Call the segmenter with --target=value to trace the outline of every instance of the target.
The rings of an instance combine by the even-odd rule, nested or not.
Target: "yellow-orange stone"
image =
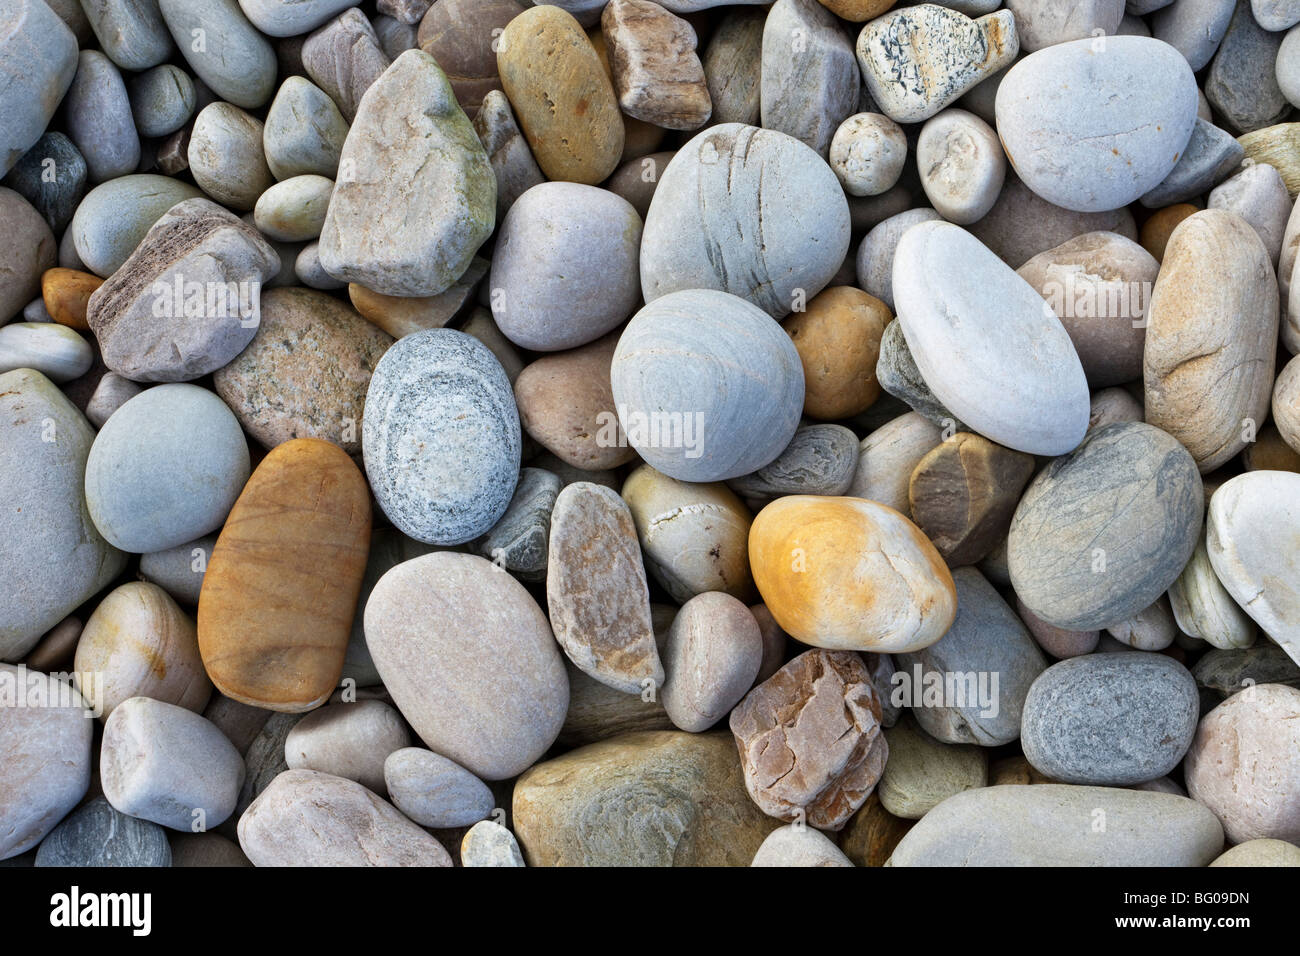
[[[893,316],[885,303],[861,290],[850,286],[839,286],[824,290],[807,303],[806,310],[792,315],[782,323],[794,344],[803,368],[805,381],[804,413],[811,417],[833,421],[856,415],[870,407],[878,398],[881,390],[875,373],[882,336]]]
[[[838,16],[851,22],[860,23],[881,16],[894,6],[895,0],[818,0],[822,5]]]
[[[200,594],[197,619],[199,648],[207,672],[218,689],[233,700],[275,711],[300,712],[312,709],[327,699],[339,682],[368,553],[371,524],[370,496],[364,476],[344,451],[328,441],[303,438],[277,445],[255,470],[235,504],[214,547]]]
[[[849,497],[788,496],[772,502],[755,517],[749,539],[749,558],[755,582],[770,613],[788,634],[806,644],[822,648],[894,653],[919,650],[936,642],[948,631],[956,614],[956,594],[952,576],[933,544],[903,514],[874,501]]]
[[[72,269],[59,267],[47,270],[43,273],[41,282],[43,302],[52,319],[59,324],[82,331],[90,331],[86,316],[89,296],[106,281],[92,274]]]
[[[1189,203],[1181,203],[1160,209],[1153,213],[1142,226],[1140,234],[1140,244],[1155,258],[1159,261],[1163,260],[1165,249],[1173,230],[1185,219],[1199,211],[1198,207]]]

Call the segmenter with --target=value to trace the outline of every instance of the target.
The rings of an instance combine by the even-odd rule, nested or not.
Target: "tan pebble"
[[[881,394],[876,372],[882,334],[893,317],[884,302],[859,289],[848,286],[837,286],[822,291],[809,302],[805,311],[792,314],[782,324],[794,343],[803,367],[805,384],[804,413],[815,418],[834,421],[858,414],[870,407]]]

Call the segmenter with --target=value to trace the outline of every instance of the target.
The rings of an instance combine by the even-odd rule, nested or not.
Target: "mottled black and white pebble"
[[[40,844],[34,864],[39,867],[171,867],[171,851],[164,827],[150,821],[129,816],[116,810],[102,797],[96,797],[64,819]]]

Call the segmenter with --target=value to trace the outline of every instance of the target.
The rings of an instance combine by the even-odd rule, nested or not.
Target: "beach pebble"
[[[548,179],[594,185],[606,179],[618,165],[624,148],[624,124],[613,85],[593,45],[572,15],[556,5],[546,4],[528,9],[509,21],[497,41],[497,63],[502,86],[541,169]]]
[[[255,109],[265,104],[274,93],[277,68],[275,52],[269,41],[250,23],[237,0],[157,0],[162,16],[179,50],[195,74],[218,98],[243,109]],[[274,0],[268,0],[278,6],[282,5]]]
[[[630,474],[620,491],[632,514],[645,559],[646,569],[673,599],[683,604],[695,595],[710,591],[722,591],[743,600],[753,592],[747,544],[753,517],[742,501],[725,484],[678,481],[646,465],[642,465]]]
[[[804,310],[792,314],[781,323],[795,345],[804,372],[805,390],[803,411],[808,416],[824,420],[839,420],[864,412],[880,396],[880,386],[876,379],[876,364],[879,357],[882,335],[893,317],[887,306],[874,296],[850,286],[831,286],[812,298]]]
[[[318,175],[309,174],[291,178],[271,186],[257,199],[254,212],[257,229],[270,239],[282,242],[302,242],[317,239],[322,229],[334,184],[332,180]]]
[[[1105,629],[1111,638],[1130,648],[1145,651],[1163,650],[1173,644],[1178,631],[1167,597],[1162,596],[1152,604],[1124,620],[1107,625]]]
[[[272,37],[295,37],[310,32],[354,4],[354,0],[240,0],[240,5],[247,17],[262,33]]]
[[[514,831],[529,866],[747,866],[777,821],[766,816],[746,794],[735,742],[725,733],[691,734],[678,731],[632,733],[589,745],[529,768],[515,784],[511,814]]]
[[[105,796],[117,811],[174,829],[189,831],[217,826],[233,813],[245,770],[243,759],[230,741],[210,722],[188,709],[145,697],[132,697],[118,705],[105,723],[100,760],[100,774]]]
[[[140,174],[120,177],[91,190],[77,208],[68,228],[77,256],[84,265],[74,266],[107,278],[119,269],[145,237],[155,222],[177,204],[185,200],[203,196],[201,190],[189,184],[169,177],[151,174]]]
[[[1283,648],[1270,641],[1260,641],[1251,647],[1228,650],[1210,649],[1193,665],[1192,672],[1198,684],[1215,703],[1260,684],[1282,684],[1300,688],[1300,665],[1290,658]]]
[[[1283,368],[1274,385],[1271,404],[1273,420],[1282,438],[1291,449],[1300,452],[1300,360],[1293,358]]]
[[[1218,48],[1228,27],[1238,0],[1177,0],[1156,10],[1151,20],[1151,30],[1153,37],[1170,45],[1184,57],[1192,71],[1199,71],[1210,62]]]
[[[253,210],[259,198],[274,182],[263,151],[264,126],[261,121],[230,103],[215,102],[202,109],[195,120],[188,149],[189,168],[197,184],[212,198],[235,211]]]
[[[30,203],[56,233],[62,233],[70,222],[86,191],[88,168],[85,160],[70,139],[61,132],[47,132],[17,162],[3,181],[6,186],[18,193]]]
[[[777,498],[787,495],[812,495],[841,496],[846,494],[852,482],[858,461],[858,439],[847,427],[831,424],[817,424],[799,428],[784,451],[772,462],[750,474],[729,480],[728,484],[737,493],[749,499],[761,500]]]
[[[447,73],[458,100],[467,114],[473,119],[490,92],[502,90],[497,63],[498,40],[508,23],[524,11],[525,6],[513,0],[437,0],[420,20],[417,38],[419,48],[433,56]]]
[[[715,289],[738,295],[780,319],[830,284],[849,249],[850,225],[847,201],[835,175],[815,151],[782,132],[726,123],[698,134],[681,147],[662,175],[645,221],[640,264],[642,290],[647,302],[681,290]],[[729,236],[721,245],[711,237]]]
[[[82,629],[82,622],[78,617],[70,616],[65,618],[47,632],[24,658],[23,663],[29,668],[46,672],[51,672],[71,664]]]
[[[0,373],[26,368],[42,373],[53,382],[62,383],[80,377],[91,367],[94,357],[90,344],[74,330],[54,323],[17,322],[0,327]]]
[[[486,94],[473,120],[474,129],[483,145],[496,178],[497,190],[496,220],[503,223],[509,211],[518,198],[533,187],[546,181],[516,121],[508,100],[502,91],[495,89]],[[637,207],[638,215],[643,217],[648,206],[648,198],[645,207]],[[622,196],[611,178],[609,188]]]
[[[429,296],[392,296],[376,292],[356,283],[347,283],[348,295],[354,308],[368,320],[396,339],[426,329],[445,327],[463,313],[467,304],[486,275],[490,264],[476,255],[470,261],[468,268],[445,291]],[[472,318],[463,329],[468,332],[472,322]],[[496,330],[496,338],[505,341]]]
[[[90,331],[87,316],[90,295],[103,284],[104,280],[92,274],[76,270],[56,267],[45,271],[41,277],[42,303],[49,320],[70,328],[85,331]]]
[[[551,518],[556,499],[563,485],[557,475],[543,469],[527,467],[521,469],[519,480],[510,504],[500,520],[483,536],[473,544],[477,552],[525,581],[534,582],[542,580],[546,577]]]
[[[1030,786],[1005,785],[965,791],[946,800],[923,818],[896,846],[890,862],[895,866],[1204,866],[1221,853],[1224,831],[1206,807],[1186,797],[1137,790],[1054,784]],[[1093,828],[1097,819],[1105,819],[1104,836]]]
[[[1014,14],[1005,9],[973,19],[950,8],[928,3],[893,11],[870,21],[858,36],[856,51],[868,92],[884,113],[898,123],[915,123],[929,119],[985,79],[1015,61],[1019,48]]]
[[[88,50],[80,52],[77,72],[61,106],[64,128],[87,164],[90,183],[98,183],[134,172],[140,161],[141,149],[126,86],[121,73],[109,58],[97,51]]]
[[[1125,9],[1124,0],[1092,0],[1063,7],[1052,0],[1008,0],[1006,8],[1014,14],[1016,32],[1022,52],[1034,52],[1060,43],[1096,36],[1117,34]]]
[[[255,866],[453,866],[451,858],[440,842],[403,815],[389,803],[353,781],[312,770],[298,769],[281,772],[243,813],[238,822],[239,845]]]
[[[312,32],[303,43],[301,53],[303,68],[309,78],[333,99],[346,121],[353,123],[360,107],[362,97],[371,86],[390,66],[390,61],[366,15],[357,7],[352,7]]]
[[[256,334],[260,315],[261,285],[282,266],[277,253],[258,232],[221,207],[206,199],[180,201],[158,220],[120,268],[88,298],[87,321],[99,343],[107,367],[133,381],[175,382],[193,380],[223,367],[243,351]]]
[[[747,607],[734,597],[720,592],[709,592],[690,599],[676,616],[668,633],[663,665],[666,676],[661,694],[666,712],[679,729],[695,733],[707,730],[727,715],[753,685],[763,659],[763,641],[757,621]]]
[[[1211,867],[1300,867],[1300,847],[1282,840],[1268,839],[1258,839],[1247,841],[1231,848],[1207,865]]]
[[[767,11],[744,6],[735,6],[729,8],[715,27],[701,59],[712,107],[712,119],[716,124],[737,123],[756,125],[760,122],[761,99],[761,50]]]
[[[1089,402],[1087,382],[1077,354],[1064,328],[1031,287],[971,234],[951,223],[924,222],[905,233],[894,256],[893,291],[904,334],[920,372],[938,400],[975,431],[1009,448],[1036,454],[1060,455],[1076,447],[1087,429]],[[960,324],[951,317],[962,315]]]
[[[1094,53],[1092,39],[1076,40],[1049,47],[1020,60],[1007,74],[997,93],[997,130],[1007,154],[1021,180],[1046,200],[1069,209],[1086,212],[1113,210],[1130,203],[1161,183],[1175,166],[1189,140],[1197,118],[1196,81],[1186,61],[1164,42],[1144,37],[1108,37],[1103,54]]]
[[[1048,654],[1058,659],[1067,659],[1089,654],[1097,647],[1100,635],[1099,630],[1073,631],[1056,627],[1040,619],[1017,598],[1015,602],[1016,612],[1035,641]]]
[[[1171,235],[1148,309],[1144,366],[1146,421],[1168,432],[1186,447],[1203,473],[1208,473],[1238,453],[1247,443],[1246,421],[1263,422],[1267,415],[1273,378],[1279,295],[1266,248],[1247,222],[1229,210],[1209,209],[1190,216]],[[1212,317],[1226,313],[1238,317],[1233,323],[1223,324]]]
[[[877,196],[886,192],[897,183],[903,171],[907,155],[907,141],[902,129],[887,116],[877,113],[857,113],[844,119],[835,131],[829,145],[829,163],[846,192],[852,196]]]
[[[942,441],[942,433],[938,427],[916,412],[908,412],[874,430],[860,443],[858,465],[847,495],[879,502],[910,518],[909,488],[911,475],[922,458]]]
[[[1278,87],[1287,101],[1293,106],[1300,102],[1300,31],[1292,28],[1285,35],[1278,49],[1275,64],[1275,77]]]
[[[1207,209],[1224,209],[1235,213],[1251,225],[1263,243],[1273,265],[1277,266],[1285,232],[1293,204],[1281,175],[1274,166],[1261,163],[1246,165],[1242,170],[1220,184],[1209,193]]]
[[[303,76],[289,76],[283,82],[269,108],[263,129],[263,144],[266,163],[277,180],[284,181],[300,175],[312,174],[331,178],[336,175],[342,150],[348,131],[348,124],[327,94]]]
[[[10,189],[0,188],[0,223],[4,228],[0,243],[0,322],[6,322],[19,313],[40,291],[42,273],[56,265],[56,245],[50,228],[39,212],[18,193]]]
[[[1275,65],[1284,36],[1279,32],[1271,32],[1259,24],[1248,3],[1239,1],[1204,80],[1204,95],[1228,127],[1242,133],[1271,126],[1286,119],[1292,108],[1278,84]]]
[[[617,689],[635,694],[664,684],[664,671],[655,644],[646,576],[631,511],[617,493],[601,485],[579,482],[567,485],[557,497],[551,517],[546,589],[549,615],[555,637],[568,658],[586,674]]]
[[[1245,154],[1244,149],[1231,134],[1198,117],[1191,136],[1177,163],[1163,181],[1140,198],[1142,205],[1154,209],[1188,201],[1206,193],[1238,168]]]
[[[987,786],[988,762],[985,750],[977,746],[944,744],[924,732],[910,716],[884,733],[889,749],[889,758],[877,790],[881,804],[890,814],[903,819],[917,820],[946,798],[962,791]]]
[[[1196,549],[1177,580],[1169,587],[1168,598],[1178,629],[1183,633],[1207,642],[1218,649],[1248,648],[1256,639],[1256,629],[1253,621],[1233,599],[1213,570],[1204,535],[1198,542]]]
[[[192,78],[180,68],[166,64],[131,77],[128,82],[131,110],[140,134],[147,137],[164,137],[183,127],[194,113],[197,103],[197,95]]]
[[[676,292],[654,300],[635,315],[622,334],[612,363],[611,378],[617,414],[632,447],[653,467],[682,481],[704,482],[739,477],[771,463],[788,444],[797,427],[804,397],[804,380],[799,356],[788,335],[758,307],[725,292],[702,289]]]
[[[371,527],[371,512],[364,477],[353,462],[337,445],[313,438],[297,438],[277,446],[263,459],[244,486],[212,551],[200,595],[197,620],[199,646],[207,673],[225,697],[270,710],[302,713],[321,705],[338,683],[365,566]]]
[[[167,867],[173,865],[171,851],[165,830],[155,823],[118,812],[104,797],[96,797],[65,818],[41,843],[36,855],[36,867]]]
[[[889,751],[880,722],[881,704],[861,657],[850,652],[814,649],[801,654],[748,694],[731,713],[730,726],[739,747],[745,783],[751,797],[766,814],[786,822],[797,819],[823,830],[839,831],[870,794],[882,775]]]
[[[1030,483],[1015,512],[1008,538],[1009,571],[1017,594],[1036,615],[1051,624],[1072,630],[1093,630],[1125,620],[1152,604],[1176,579],[1191,556],[1200,534],[1203,497],[1200,477],[1188,452],[1165,432],[1144,423],[1118,423],[1095,430],[1073,453],[1055,459]],[[1081,502],[1087,502],[1086,514],[1080,512]]]
[[[532,766],[554,741],[563,722],[569,694],[562,658],[545,615],[522,585],[481,557],[440,551],[408,561],[387,572],[371,594],[365,610],[365,637],[376,665],[394,703],[427,746],[485,780],[507,779]]]
[[[296,723],[285,739],[285,763],[291,769],[309,769],[356,781],[376,793],[385,793],[386,758],[408,746],[410,741],[406,725],[396,710],[381,701],[364,699],[349,703],[331,704],[315,710]]]
[[[858,284],[868,293],[880,299],[892,311],[895,307],[893,292],[893,266],[895,254],[903,235],[914,225],[943,218],[936,212],[928,207],[907,210],[885,219],[870,230],[859,245],[855,261]]]
[[[140,573],[143,578],[158,585],[177,601],[190,607],[197,606],[202,582],[218,535],[212,534],[160,551],[140,555]]]
[[[662,128],[688,130],[697,129],[709,119],[711,108],[704,71],[696,52],[697,38],[694,28],[687,22],[648,0],[611,0],[602,13],[601,30],[608,54],[615,91],[621,108],[626,115]],[[841,42],[847,47],[847,40],[840,35]]]
[[[87,704],[71,685],[55,677],[0,662],[0,683],[7,689],[0,701],[0,757],[4,762],[7,785],[0,792],[0,860],[6,860],[35,848],[82,799],[90,785],[93,724]]]
[[[461,865],[465,867],[524,867],[525,863],[517,841],[508,829],[490,820],[483,820],[469,828],[462,841],[460,849]]]
[[[818,830],[803,826],[787,825],[771,832],[763,842],[750,865],[754,867],[850,867],[854,865],[831,840]]]
[[[464,333],[436,328],[406,336],[392,346],[375,367],[365,401],[370,413],[363,419],[363,448],[367,475],[380,508],[400,530],[426,543],[449,545],[467,542],[489,530],[507,509],[517,481],[521,443],[518,415],[508,378],[488,349]]]
[[[495,221],[495,177],[479,139],[456,101],[446,77],[430,55],[414,50],[404,52],[367,92],[345,142],[338,176],[320,240],[320,260],[330,274],[387,295],[426,296],[443,292],[466,271],[476,250],[492,231]]]
[[[242,352],[214,374],[214,388],[250,434],[268,449],[294,438],[319,438],[338,443],[349,455],[361,452],[362,411],[373,370],[393,339],[335,298],[312,290],[286,288],[267,291],[261,296],[261,319],[254,338]]]
[[[886,328],[881,339],[879,357],[876,368],[876,379],[885,392],[899,399],[930,422],[944,429],[945,436],[950,437],[958,430],[963,430],[967,427],[935,396],[922,375],[908,345],[902,323],[894,319]]]
[[[776,0],[765,21],[762,40],[760,94],[762,127],[792,136],[825,157],[839,126],[857,108],[861,76],[851,43],[838,18],[818,0]]]
[[[996,131],[977,115],[951,107],[930,119],[923,126],[917,142],[916,157],[922,187],[931,203],[944,219],[962,226],[980,219],[991,209],[1001,190],[1006,172],[1006,161]]]
[[[1092,654],[1060,662],[1045,670],[1032,685],[1024,704],[1021,743],[1028,761],[1040,772],[1062,783],[1125,786],[1155,779],[1169,773],[1181,761],[1191,743],[1198,719],[1198,696],[1195,681],[1183,666],[1167,656],[1147,653]]]
[[[0,103],[0,175],[6,174],[41,137],[73,80],[78,67],[78,42],[74,35],[46,4],[38,0],[17,0],[5,10],[0,44],[0,74],[4,79],[5,94]]]
[[[1235,843],[1264,838],[1300,844],[1300,804],[1293,798],[1300,783],[1300,689],[1276,684],[1260,684],[1225,700],[1201,720],[1184,765],[1189,796],[1211,809],[1222,824],[1229,841]]]
[[[435,828],[448,828],[466,826],[485,820],[492,812],[495,800],[489,787],[468,771],[451,760],[419,747],[403,747],[388,754],[383,762],[382,779],[393,802],[406,816],[423,826]]]

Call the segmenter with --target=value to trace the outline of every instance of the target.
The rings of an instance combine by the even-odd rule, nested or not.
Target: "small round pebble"
[[[389,753],[383,762],[383,780],[392,801],[406,816],[425,827],[448,828],[467,826],[485,820],[492,812],[495,801],[491,789],[477,777],[454,762],[434,752],[416,747],[405,747]]]

